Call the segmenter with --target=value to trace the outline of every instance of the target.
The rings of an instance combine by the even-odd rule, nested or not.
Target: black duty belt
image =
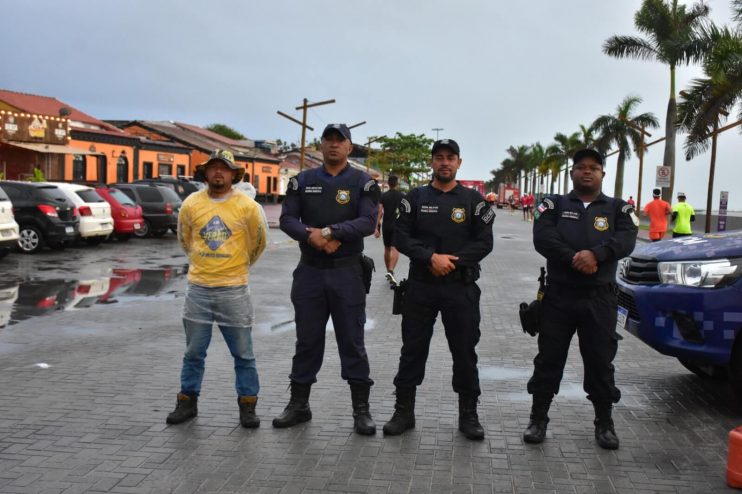
[[[551,283],[547,285],[547,292],[552,290],[561,293],[566,293],[578,296],[593,296],[598,294],[614,292],[616,291],[616,286],[614,283],[610,283],[601,285],[585,286],[580,286],[560,284]]]
[[[328,269],[348,267],[356,265],[360,265],[360,256],[359,254],[338,258],[322,258],[312,257],[308,255],[302,254],[300,258],[300,262],[309,266],[320,269]]]

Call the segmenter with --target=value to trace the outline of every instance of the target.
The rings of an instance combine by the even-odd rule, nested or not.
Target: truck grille
[[[623,307],[629,311],[629,318],[637,321],[641,320],[636,306],[635,301],[633,294],[618,290],[618,305]]]
[[[635,284],[657,284],[660,282],[657,268],[658,262],[653,258],[637,256],[632,256],[621,261],[619,273],[622,280],[628,283]]]

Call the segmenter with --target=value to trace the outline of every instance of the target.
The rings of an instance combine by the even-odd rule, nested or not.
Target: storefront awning
[[[13,146],[30,150],[43,153],[79,155],[102,155],[102,153],[64,145],[40,143],[36,143],[13,141],[7,141],[6,143]]]

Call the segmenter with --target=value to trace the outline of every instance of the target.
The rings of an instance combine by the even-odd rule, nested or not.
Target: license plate
[[[133,226],[134,229],[137,230],[141,228],[139,223],[135,223]]]
[[[68,226],[64,228],[66,229],[65,230],[66,234],[73,234],[74,232],[74,227]]]
[[[12,235],[12,231],[10,230],[3,230],[1,233],[2,237],[8,237]]]
[[[628,310],[623,307],[619,306],[618,305],[617,323],[616,330],[625,330],[626,324],[628,317]]]

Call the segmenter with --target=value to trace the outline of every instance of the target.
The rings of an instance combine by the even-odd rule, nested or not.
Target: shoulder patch
[[[376,181],[373,179],[371,179],[364,184],[363,189],[363,190],[367,192],[370,191],[372,186],[376,185]]]
[[[289,181],[287,188],[290,190],[298,190],[298,180],[296,177],[292,177]]]
[[[491,224],[494,219],[496,215],[495,210],[493,207],[489,207],[489,208],[481,217],[482,222],[486,224]]]
[[[480,201],[475,208],[474,216],[479,216],[482,210],[487,204],[485,201]]]
[[[547,209],[555,209],[555,205],[552,199],[547,197],[548,198],[544,198],[542,202],[542,205],[545,205]]]
[[[404,212],[409,214],[412,210],[411,205],[407,199],[403,198],[400,203],[400,210],[404,210]]]
[[[630,214],[634,212],[634,207],[629,204],[626,204],[621,208],[621,212],[625,214]]]

